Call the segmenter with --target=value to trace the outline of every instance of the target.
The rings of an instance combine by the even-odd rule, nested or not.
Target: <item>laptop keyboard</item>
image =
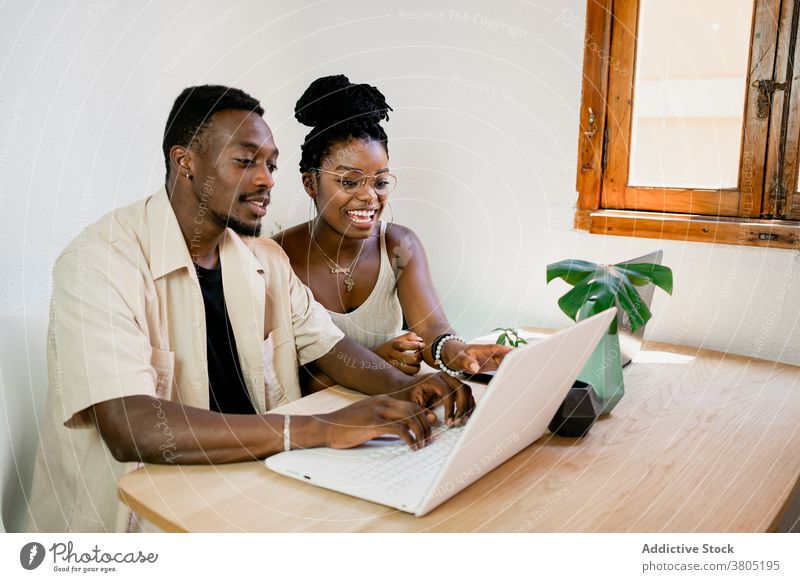
[[[426,473],[439,467],[447,459],[464,427],[454,427],[434,431],[434,441],[419,451],[413,451],[405,444],[385,445],[373,454],[364,457],[358,465],[350,466],[347,471],[340,475],[345,481],[367,484],[391,491],[398,490],[417,478],[422,473]]]

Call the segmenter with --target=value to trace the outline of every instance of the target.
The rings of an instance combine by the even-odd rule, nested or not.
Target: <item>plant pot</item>
[[[552,432],[560,436],[574,438],[585,436],[601,412],[602,405],[592,386],[580,380],[576,380],[547,428]]]
[[[606,333],[601,339],[584,368],[579,375],[577,379],[592,385],[602,404],[601,415],[610,413],[624,395],[624,388],[620,352],[619,338],[616,333],[612,334]]]

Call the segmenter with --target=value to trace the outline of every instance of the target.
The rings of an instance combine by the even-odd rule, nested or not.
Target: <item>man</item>
[[[134,515],[116,499],[116,479],[143,463],[221,463],[259,459],[285,449],[318,446],[353,447],[381,434],[394,434],[415,448],[424,446],[431,438],[430,405],[444,403],[447,422],[462,422],[475,404],[467,386],[441,373],[410,379],[342,334],[293,273],[286,256],[273,241],[257,238],[270,198],[278,152],[258,101],[240,90],[219,86],[187,88],[177,99],[167,121],[163,145],[167,173],[165,188],[140,202],[113,212],[82,232],[64,251],[55,264],[48,351],[50,385],[31,499],[31,529],[41,531],[132,531],[141,527]],[[289,417],[267,413],[271,408],[299,397],[298,366],[312,362],[337,382],[375,396],[326,415]],[[486,370],[496,366],[496,361],[482,362]]]

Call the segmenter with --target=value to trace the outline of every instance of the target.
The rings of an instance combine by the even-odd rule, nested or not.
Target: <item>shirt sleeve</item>
[[[292,313],[292,323],[299,364],[304,365],[319,358],[327,353],[344,337],[344,333],[336,326],[323,306],[316,302],[310,289],[304,285],[290,268],[290,276],[289,288]]]
[[[100,267],[101,261],[75,250],[60,256],[53,270],[53,290],[48,338],[48,361],[52,397],[56,399],[64,424],[70,428],[84,428],[92,426],[90,407],[104,401],[132,395],[156,395],[157,374],[151,363],[153,352],[146,331],[142,329],[133,310],[137,304],[136,289],[141,287],[130,281],[130,271],[128,265],[116,270],[112,260]],[[113,274],[125,271],[126,266],[128,270],[127,278],[120,279]]]

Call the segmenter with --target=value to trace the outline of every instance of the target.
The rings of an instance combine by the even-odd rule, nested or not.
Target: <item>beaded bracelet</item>
[[[442,349],[445,343],[451,340],[456,340],[462,343],[466,343],[464,339],[460,336],[455,334],[445,334],[438,337],[434,342],[432,346],[432,354],[434,358],[434,364],[439,367],[440,370],[452,377],[456,377],[460,372],[450,368],[442,361],[441,356]]]

